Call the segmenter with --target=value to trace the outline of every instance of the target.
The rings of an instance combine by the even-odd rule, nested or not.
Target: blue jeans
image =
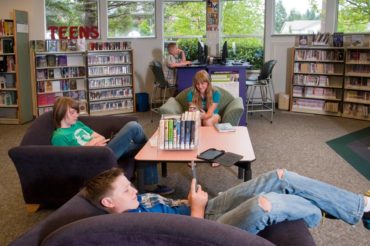
[[[326,212],[350,224],[356,224],[362,217],[364,210],[364,199],[363,195],[353,193],[322,182],[299,175],[295,173],[284,170],[281,180],[276,171],[269,172],[249,181],[240,184],[222,193],[209,201],[207,205],[205,218],[217,221],[221,223],[232,225],[250,232],[256,234],[267,226],[287,220],[292,220],[303,219],[310,228],[318,225],[322,218],[321,210]],[[261,196],[267,199],[271,205],[271,210],[267,211],[259,205],[259,199]]]
[[[132,121],[123,126],[120,130],[114,137],[107,145],[114,153],[117,159],[124,157],[134,157],[139,150],[144,146],[147,141],[147,138],[140,124],[134,121]],[[147,164],[145,168],[145,177],[144,184],[149,185],[158,184],[158,173],[156,164]]]

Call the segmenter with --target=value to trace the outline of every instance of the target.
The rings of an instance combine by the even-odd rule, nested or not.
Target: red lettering
[[[68,27],[66,26],[63,26],[59,27],[59,33],[58,31],[59,35],[59,39],[68,39],[67,35],[66,37],[65,35]]]
[[[53,39],[54,41],[55,37],[55,33],[58,29],[58,27],[56,26],[50,26],[49,25],[48,30],[50,30],[51,34],[51,39]]]
[[[69,38],[72,39],[77,39],[78,37],[78,30],[77,32],[78,28],[77,26],[70,26],[69,29]]]
[[[99,38],[99,34],[98,27],[96,26],[92,26],[90,32],[90,37],[91,39],[95,39]]]
[[[89,37],[89,27],[85,27],[81,26],[79,28],[79,38],[81,39],[85,37],[87,40]]]

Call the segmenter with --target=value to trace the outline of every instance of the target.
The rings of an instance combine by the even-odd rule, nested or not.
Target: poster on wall
[[[219,11],[218,13],[219,4],[219,0],[207,0],[207,31],[218,31],[218,17]]]

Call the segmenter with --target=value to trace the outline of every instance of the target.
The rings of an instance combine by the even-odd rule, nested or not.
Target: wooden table
[[[191,150],[160,150],[155,146],[153,146],[153,142],[156,143],[157,131],[152,137],[138,153],[135,157],[135,159],[138,163],[138,186],[139,192],[144,192],[144,171],[145,163],[162,163],[162,176],[167,176],[167,162],[176,162],[187,163],[192,161],[199,162],[205,162],[195,157],[200,153],[210,148],[214,148],[228,152],[232,152],[243,156],[242,160],[235,164],[239,167],[238,178],[242,179],[244,176],[244,181],[250,180],[252,175],[251,168],[251,162],[255,161],[255,156],[249,135],[247,127],[241,126],[237,126],[235,132],[220,133],[213,127],[200,127],[198,148]]]

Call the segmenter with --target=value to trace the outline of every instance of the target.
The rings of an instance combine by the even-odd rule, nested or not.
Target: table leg
[[[143,163],[138,163],[137,168],[137,172],[138,174],[137,179],[137,183],[138,187],[137,188],[139,193],[144,193],[145,191],[144,186],[144,182],[145,164]]]
[[[252,178],[251,163],[252,162],[240,162],[236,164],[238,167],[238,179],[244,179],[242,180],[247,181],[251,179]]]
[[[167,163],[165,162],[161,162],[162,177],[167,177]]]

